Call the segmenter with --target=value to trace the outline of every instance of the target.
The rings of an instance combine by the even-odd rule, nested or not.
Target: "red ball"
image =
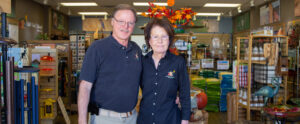
[[[202,109],[205,108],[206,104],[207,106],[207,95],[203,92],[200,93],[196,95],[197,99],[197,103],[198,109]]]

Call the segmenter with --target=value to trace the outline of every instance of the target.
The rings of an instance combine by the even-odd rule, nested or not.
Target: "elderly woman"
[[[145,34],[145,39],[148,47],[153,50],[143,57],[142,61],[143,67],[141,87],[142,91],[142,98],[137,123],[140,124],[187,124],[190,117],[191,106],[190,101],[190,86],[189,79],[184,58],[177,56],[173,54],[168,51],[169,47],[171,46],[174,39],[174,30],[172,26],[167,19],[158,19],[154,18],[147,25],[144,32]],[[175,102],[178,92],[181,105],[180,109]]]

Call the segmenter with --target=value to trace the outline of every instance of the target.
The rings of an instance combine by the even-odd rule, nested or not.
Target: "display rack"
[[[70,39],[70,43],[72,54],[72,73],[71,82],[72,82],[70,87],[71,93],[71,101],[70,110],[73,111],[77,111],[77,95],[79,87],[79,82],[78,84],[80,72],[85,54],[87,42],[86,44],[86,32],[71,32],[69,33]]]
[[[300,52],[300,42],[299,45],[297,48],[296,55],[297,53],[296,62],[296,70],[297,68],[296,72],[297,70],[296,75],[296,98],[300,98],[299,95],[299,89],[300,75],[300,54],[299,56]]]
[[[278,43],[279,49],[278,59],[280,55],[283,56],[287,56],[288,54],[288,37],[286,36],[256,36],[250,35],[250,37],[237,37],[237,73],[236,80],[237,78],[236,89],[236,94],[237,100],[236,113],[238,114],[239,112],[239,106],[240,106],[245,109],[246,109],[246,119],[250,121],[250,111],[253,110],[261,110],[262,108],[263,107],[258,107],[250,106],[251,98],[251,94],[255,91],[251,91],[254,90],[253,86],[260,85],[267,85],[272,86],[269,84],[265,84],[264,82],[260,82],[256,80],[252,80],[253,76],[253,64],[262,65],[268,66],[269,62],[265,59],[253,59],[253,44],[256,44],[259,38],[261,38],[264,40],[259,40],[260,44],[271,43]],[[240,79],[240,65],[243,64],[247,65],[248,70],[247,71],[247,84],[245,85],[246,95],[246,105],[239,102],[243,99],[243,98],[239,96],[241,90],[240,89],[240,81],[242,81],[242,79]],[[287,75],[282,75],[282,84],[280,85],[284,90],[284,104],[286,104],[287,98]],[[266,79],[268,83],[268,77],[266,76],[265,81]],[[237,115],[237,121],[239,118]],[[275,53],[270,53],[273,54]]]
[[[59,78],[59,91],[60,96],[65,96],[64,93],[64,92],[68,93],[65,95],[69,95],[72,94],[68,92],[69,87],[70,89],[70,82],[72,71],[72,58],[70,46],[70,41],[68,40],[30,40],[26,41],[28,46],[32,48],[33,48],[36,46],[43,46],[48,45],[52,46],[57,49],[57,51],[59,67],[58,66],[59,72],[58,74]]]
[[[81,69],[84,56],[85,56],[86,42],[85,37],[85,33],[73,33],[71,34],[70,35],[70,44],[72,52],[72,67],[73,71],[79,71]]]
[[[6,63],[14,63],[11,61],[13,60],[8,58],[8,53],[7,55],[8,50],[8,46],[11,44],[15,44],[17,43],[13,40],[1,37],[0,36],[1,52],[0,56],[1,58],[1,62],[0,60],[1,66],[1,70],[0,68],[1,76],[0,91],[0,123],[7,123],[12,122],[13,116],[8,115],[8,111],[13,113],[12,107],[8,100],[13,100],[7,95],[12,95],[7,91],[10,90],[10,91],[13,89],[7,89],[12,87],[9,86],[8,83],[13,84],[12,82],[14,79],[14,77],[12,73],[8,73],[7,71],[9,70],[12,72],[14,71],[13,67],[9,68],[7,66],[9,65]],[[5,30],[5,27],[1,27],[4,28]],[[4,36],[3,34],[1,35]],[[3,31],[1,32],[3,33]],[[4,32],[5,34],[5,31]]]
[[[30,50],[31,55],[37,55],[40,57],[46,56],[50,56],[53,57],[53,61],[44,61],[40,60],[40,62],[39,69],[40,69],[38,82],[39,82],[39,105],[41,123],[54,123],[54,120],[57,115],[57,105],[54,101],[50,107],[45,106],[50,102],[47,102],[52,100],[55,101],[58,97],[58,57],[57,50],[55,49],[48,49],[36,48]],[[46,69],[50,69],[51,70],[46,70]],[[32,60],[32,59],[33,58],[29,59]],[[51,108],[50,110],[48,109]]]

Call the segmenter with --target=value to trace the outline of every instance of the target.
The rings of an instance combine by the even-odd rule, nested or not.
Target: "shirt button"
[[[155,83],[155,85],[158,85],[158,83]]]
[[[157,64],[160,65],[160,63]]]
[[[154,94],[157,95],[156,91]]]
[[[158,75],[158,73],[155,74]]]
[[[153,107],[154,106],[157,104],[153,103]]]
[[[152,113],[152,116],[154,116],[154,113]]]
[[[154,121],[153,124],[155,124]]]
[[[128,59],[128,56],[125,57]]]
[[[125,48],[126,47],[122,47],[123,51]]]

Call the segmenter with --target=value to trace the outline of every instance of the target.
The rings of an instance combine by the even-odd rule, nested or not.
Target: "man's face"
[[[131,10],[120,10],[118,11],[117,11],[114,17],[111,22],[112,23],[113,31],[113,36],[118,40],[128,40],[134,29],[135,23],[135,17]]]

